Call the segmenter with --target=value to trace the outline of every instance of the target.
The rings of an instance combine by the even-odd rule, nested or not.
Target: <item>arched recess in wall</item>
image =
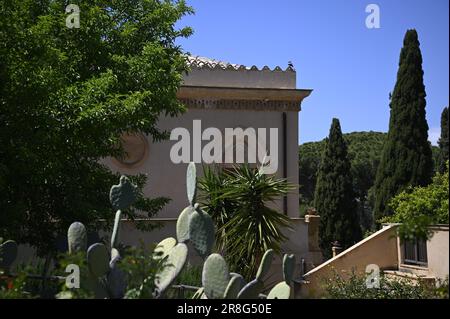
[[[242,164],[240,163],[236,163],[237,157],[237,152],[236,152],[238,144],[243,144],[244,159],[244,163],[246,163],[252,168],[259,168],[260,165],[258,153],[260,149],[264,149],[266,155],[268,151],[267,146],[263,145],[259,145],[257,133],[255,129],[255,146],[252,148],[249,147],[249,143],[248,139],[245,134],[239,138],[233,138],[232,142],[228,141],[224,141],[224,145],[222,153],[222,162],[221,166],[226,169],[230,169],[234,164]],[[233,163],[226,163],[226,156],[227,152],[231,152],[233,155]],[[240,128],[245,132],[247,129],[252,127],[237,126],[235,129]],[[256,160],[249,162],[250,157],[251,158]]]
[[[114,164],[120,168],[133,169],[140,167],[145,161],[149,155],[149,145],[148,140],[144,134],[140,133],[123,133],[120,139],[121,144],[126,154],[123,158],[113,158],[112,160]]]

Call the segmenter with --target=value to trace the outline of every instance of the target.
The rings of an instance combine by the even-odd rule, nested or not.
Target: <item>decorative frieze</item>
[[[267,111],[296,111],[296,112],[300,111],[300,103],[296,101],[288,101],[266,100],[239,100],[235,99],[231,100],[227,99],[179,99],[188,109],[217,109],[240,110]]]

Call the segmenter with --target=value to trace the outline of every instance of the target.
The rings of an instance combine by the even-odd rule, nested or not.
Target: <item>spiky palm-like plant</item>
[[[210,170],[205,170],[205,176],[199,186],[206,195],[204,198],[206,210],[215,220],[218,230],[217,234],[220,247],[225,253],[225,258],[233,271],[239,271],[245,278],[251,278],[255,276],[257,268],[264,253],[267,249],[272,249],[276,252],[280,252],[281,243],[287,239],[280,230],[290,226],[290,221],[288,217],[274,208],[275,201],[286,195],[294,187],[285,180],[277,178],[272,175],[265,174],[260,170],[252,168],[246,164],[233,166],[230,170],[214,172]]]

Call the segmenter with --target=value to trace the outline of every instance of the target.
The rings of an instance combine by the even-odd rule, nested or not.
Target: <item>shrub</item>
[[[366,277],[352,272],[348,278],[345,279],[335,272],[332,278],[324,280],[324,284],[326,292],[324,297],[334,299],[425,299],[448,298],[448,278],[444,281],[439,283],[439,288],[431,287],[421,280],[415,281],[406,278],[396,279],[388,278],[381,274],[379,288],[368,288],[366,284]]]

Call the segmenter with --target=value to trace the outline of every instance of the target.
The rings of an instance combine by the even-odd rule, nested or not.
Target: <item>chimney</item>
[[[341,247],[339,242],[337,241],[336,241],[332,243],[332,257],[334,257],[340,253],[341,251],[342,253],[342,247]]]

